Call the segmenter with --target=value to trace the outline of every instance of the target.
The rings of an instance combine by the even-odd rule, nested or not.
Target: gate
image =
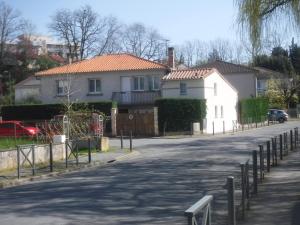
[[[129,135],[131,130],[134,136],[153,136],[155,135],[154,128],[154,114],[153,110],[140,110],[138,111],[126,113],[118,113],[117,116],[117,134],[120,135],[122,129],[124,135]]]

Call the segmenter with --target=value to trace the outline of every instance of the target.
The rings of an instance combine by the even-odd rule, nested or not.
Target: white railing
[[[205,196],[185,211],[185,216],[187,216],[188,220],[188,225],[198,225],[197,219],[201,214],[202,212],[202,217],[201,224],[204,225],[211,225],[211,202],[213,198],[213,196],[211,195],[207,195]]]

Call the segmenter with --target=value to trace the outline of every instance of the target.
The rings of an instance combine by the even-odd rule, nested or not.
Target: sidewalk
[[[53,164],[53,171],[55,172],[50,172],[50,168],[48,164],[36,165],[36,176],[32,176],[32,169],[28,167],[26,168],[22,168],[21,178],[19,180],[17,177],[17,168],[12,170],[2,171],[0,173],[0,188],[14,186],[22,184],[32,180],[41,179],[46,177],[57,176],[66,173],[80,170],[92,167],[103,166],[107,165],[116,161],[121,161],[130,159],[135,157],[139,155],[139,151],[133,151],[117,149],[118,150],[114,150],[106,152],[93,152],[91,158],[92,160],[90,164],[88,162],[88,154],[79,155],[79,162],[77,166],[75,158],[68,160],[68,168],[66,168],[65,160],[55,161]]]
[[[258,185],[258,195],[253,198],[250,204],[250,210],[246,212],[246,217],[244,221],[237,221],[237,225],[272,225],[276,224],[289,225],[300,225],[300,150],[296,152],[291,152],[283,161],[279,161],[279,166],[271,169],[271,173],[267,174],[263,184]]]

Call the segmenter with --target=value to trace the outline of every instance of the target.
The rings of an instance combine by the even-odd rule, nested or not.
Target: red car
[[[20,121],[1,121],[0,124],[0,136],[5,137],[5,136],[10,137],[18,137],[27,136],[31,137],[36,135],[39,131],[39,129],[35,127],[24,126]]]

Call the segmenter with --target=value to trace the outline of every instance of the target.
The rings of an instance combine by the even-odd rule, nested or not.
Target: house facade
[[[148,105],[154,104],[155,99],[161,97],[161,79],[168,71],[168,66],[147,60],[128,54],[113,54],[111,55],[98,56],[87,60],[35,73],[40,80],[40,100],[44,103],[58,103],[65,102],[67,97],[73,102],[88,102],[108,100],[112,100],[117,101],[119,106]]]
[[[29,98],[34,98],[32,99],[40,100],[40,81],[38,78],[37,80],[35,76],[31,76],[26,79],[20,82],[15,85],[15,102],[17,103],[25,100]]]
[[[232,130],[237,121],[237,110],[238,92],[215,68],[206,68],[204,69],[180,70],[176,70],[163,77],[162,88],[162,97],[167,98],[187,98],[206,99],[207,113],[204,123],[203,122],[204,132],[207,133],[220,132]]]
[[[231,63],[219,60],[215,60],[215,61],[205,64],[202,65],[198,68],[216,68],[233,87],[237,90],[239,94],[238,98],[241,99],[256,97],[257,95],[257,77],[258,71],[255,69],[247,66],[236,64]]]

